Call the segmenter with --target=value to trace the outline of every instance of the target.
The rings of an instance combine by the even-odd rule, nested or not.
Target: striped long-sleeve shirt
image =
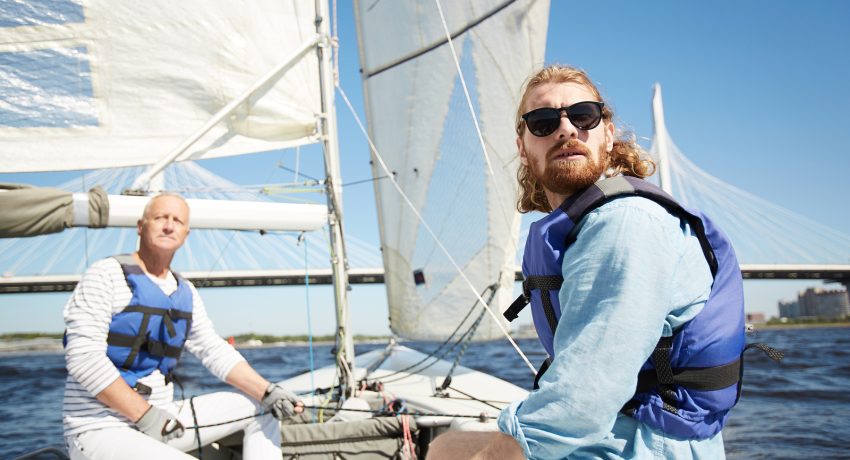
[[[106,355],[107,344],[106,340],[113,315],[122,311],[130,302],[132,294],[125,280],[120,264],[112,257],[95,262],[85,273],[65,306],[63,313],[66,326],[66,366],[68,371],[63,404],[63,423],[66,436],[96,429],[133,425],[126,418],[98,401],[95,396],[120,377],[118,370]],[[191,331],[184,348],[200,359],[204,366],[220,379],[224,380],[233,367],[244,359],[236,350],[217,335],[197,291],[190,283],[193,299],[193,317]],[[166,385],[164,376],[156,369],[152,374],[138,380],[152,389],[150,396],[143,396],[153,405],[169,404],[173,398],[173,384]],[[168,296],[177,289],[177,281],[170,272],[165,279],[150,277]]]

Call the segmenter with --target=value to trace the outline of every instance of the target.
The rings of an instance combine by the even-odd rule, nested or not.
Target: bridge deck
[[[325,285],[332,284],[331,269],[316,269],[305,274],[304,270],[223,271],[213,272],[186,272],[182,274],[198,287],[268,286],[305,285],[309,274],[309,285]],[[850,265],[767,265],[745,264],[741,266],[744,279],[802,280],[807,279],[817,279],[850,284]],[[12,277],[0,277],[0,294],[72,291],[80,279],[80,275],[52,275],[46,276]],[[367,268],[365,269],[350,269],[348,281],[352,284],[381,284],[385,281],[383,268]],[[517,270],[515,279],[520,282],[523,278],[521,271]]]

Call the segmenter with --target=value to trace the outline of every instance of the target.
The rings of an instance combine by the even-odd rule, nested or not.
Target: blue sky
[[[652,134],[651,103],[652,85],[658,81],[663,86],[667,127],[674,141],[690,160],[715,177],[844,233],[850,233],[850,186],[845,176],[850,169],[850,113],[846,108],[850,100],[850,35],[845,24],[850,18],[850,3],[836,0],[807,4],[789,1],[651,2],[574,2],[552,0],[546,60],[583,67],[599,85],[607,101],[613,105],[621,122],[631,128],[646,147]],[[332,295],[327,287],[267,288],[209,289],[201,292],[220,333],[227,335],[248,331],[283,334],[303,333],[306,329],[307,295],[311,304],[314,334],[328,334],[333,330]],[[68,294],[0,296],[0,332],[28,330],[62,331],[61,309]],[[338,107],[344,184],[370,178],[368,147],[342,103]],[[371,184],[345,187],[346,233],[379,246]],[[386,308],[383,286],[353,286],[351,301],[355,333],[387,333]],[[355,31],[350,3],[340,3],[341,83],[358,110],[362,110]],[[204,162],[204,166],[241,183],[257,183],[257,176],[267,180],[269,166],[282,157],[280,153]],[[760,282],[746,282],[747,310],[776,314],[776,299],[792,298],[798,290],[821,282]],[[42,185],[54,185],[80,173],[0,176],[0,181],[27,182]]]

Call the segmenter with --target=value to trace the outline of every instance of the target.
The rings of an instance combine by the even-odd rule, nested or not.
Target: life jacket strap
[[[752,343],[745,346],[744,352],[752,348],[758,349],[764,353],[767,357],[776,362],[778,362],[782,360],[784,356],[783,352],[771,347],[764,343]]]
[[[530,303],[531,295],[528,286],[528,281],[526,278],[522,283],[522,292],[503,313],[508,322],[511,322],[517,318],[519,313]]]
[[[137,394],[142,395],[148,395],[148,396],[152,394],[152,388],[149,386],[139,382],[137,382],[132,388]]]
[[[540,290],[544,310],[547,321],[553,333],[557,326],[557,319],[552,301],[550,295],[550,290],[559,290],[563,282],[563,278],[558,275],[539,276],[533,275],[526,277],[522,284],[523,291],[505,311],[503,315],[508,321],[512,321],[518,317],[519,312],[525,308],[531,300],[531,290],[536,289]]]
[[[552,332],[554,334],[557,327],[557,319],[553,304],[550,295],[552,290],[559,290],[563,282],[563,277],[559,275],[550,275],[548,276],[531,276],[527,277],[528,286],[529,290],[534,289],[539,289],[546,318]]]
[[[126,369],[130,369],[139,351],[143,350],[152,356],[161,357],[165,357],[179,359],[183,348],[169,345],[162,342],[151,340],[145,335],[137,335],[135,336],[120,334],[113,332],[109,332],[107,339],[107,344],[119,347],[130,348],[132,349],[130,356],[127,361],[130,361],[129,365],[125,364],[122,368]]]
[[[722,365],[704,368],[694,368],[674,369],[670,368],[669,355],[665,355],[665,349],[669,343],[672,348],[672,337],[662,338],[653,354],[653,359],[656,369],[645,370],[640,372],[635,393],[644,393],[657,389],[666,410],[675,413],[677,408],[675,385],[699,391],[713,391],[723,389],[737,384],[738,388],[737,400],[740,398],[744,367],[743,352],[741,358]],[[783,353],[763,343],[752,343],[745,347],[744,352],[752,348],[760,350],[771,359],[778,362],[783,358]],[[632,399],[621,409],[622,413],[632,416],[641,402],[636,399]]]
[[[121,340],[117,338],[120,334],[110,331],[107,338],[107,344],[111,344],[117,346],[127,347],[131,350],[122,366],[122,368],[129,370],[132,366],[142,347],[148,339],[147,332],[151,315],[144,312],[142,320],[139,326],[139,333],[135,336],[125,336],[124,345],[119,345],[114,342]],[[110,337],[114,337],[112,342],[110,342]]]
[[[739,359],[723,365],[705,368],[692,368],[678,369],[673,371],[672,385],[680,385],[687,388],[702,391],[712,391],[726,388],[739,382],[739,375],[741,367],[741,360]],[[662,383],[658,381],[656,370],[644,370],[639,373],[636,393],[642,393],[650,391]]]
[[[743,361],[743,354],[748,350],[752,348],[762,351],[768,358],[776,362],[780,362],[784,356],[783,352],[771,347],[764,343],[751,343],[746,345],[741,355],[741,364],[739,372],[739,378],[737,390],[736,401],[740,400],[742,390],[743,374],[744,370]]]
[[[137,381],[135,385],[131,388],[138,394],[141,395],[145,395],[149,396],[152,395],[152,388],[147,385]],[[166,385],[176,380],[176,376],[171,372],[167,373],[169,374],[164,375],[164,381]]]
[[[543,362],[539,368],[535,376],[533,383],[533,390],[539,389],[539,380],[548,369],[551,365],[552,361],[551,357],[547,357]]]
[[[678,402],[674,384],[675,380],[671,363],[671,359],[673,343],[673,336],[669,337],[661,337],[652,355],[652,360],[655,366],[655,375],[657,382],[658,393],[662,400],[664,410],[676,414]]]
[[[174,309],[164,309],[140,305],[132,305],[124,308],[121,312],[135,312],[142,313],[146,315],[162,316],[165,325],[168,332],[169,336],[174,337],[176,333],[173,322],[176,320],[185,320],[191,323],[192,317],[192,312],[190,312]],[[189,326],[187,324],[187,331]]]

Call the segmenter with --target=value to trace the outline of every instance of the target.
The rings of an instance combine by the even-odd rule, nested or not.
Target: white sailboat
[[[18,9],[13,27],[0,28],[0,56],[10,64],[3,89],[6,107],[0,108],[0,172],[67,170],[138,165],[151,165],[132,185],[131,196],[158,190],[163,169],[172,162],[238,155],[319,142],[324,151],[326,207],[237,203],[251,217],[275,214],[281,222],[255,222],[201,202],[192,203],[194,228],[199,220],[211,228],[314,230],[318,216],[327,218],[338,326],[336,365],[287,380],[282,384],[305,395],[306,405],[333,408],[355,398],[387,416],[335,423],[282,426],[284,456],[318,458],[337,449],[354,455],[365,437],[369,456],[375,454],[373,441],[388,458],[414,455],[412,440],[418,430],[419,449],[443,430],[496,430],[495,417],[508,402],[525,397],[525,389],[450,361],[390,342],[386,348],[355,357],[347,299],[347,277],[334,85],[332,17],[325,1],[309,0],[281,2],[77,0],[58,0]],[[523,78],[542,64],[548,12],[548,0],[484,0],[469,2],[354,0],[374,178],[377,202],[392,332],[404,339],[456,342],[497,338],[506,331],[500,314],[512,298],[519,219],[514,207],[514,152],[513,116]],[[137,216],[146,197],[108,196],[109,224],[120,222],[118,210],[128,201],[125,216]],[[63,199],[77,217],[71,225],[86,225],[96,206],[79,194]],[[231,441],[219,440],[204,449],[204,458],[229,455]],[[343,419],[366,413],[353,410],[339,413]],[[404,400],[405,412],[386,403]],[[318,386],[328,393],[307,397]],[[282,206],[272,211],[258,206]],[[297,210],[300,220],[288,219]]]

